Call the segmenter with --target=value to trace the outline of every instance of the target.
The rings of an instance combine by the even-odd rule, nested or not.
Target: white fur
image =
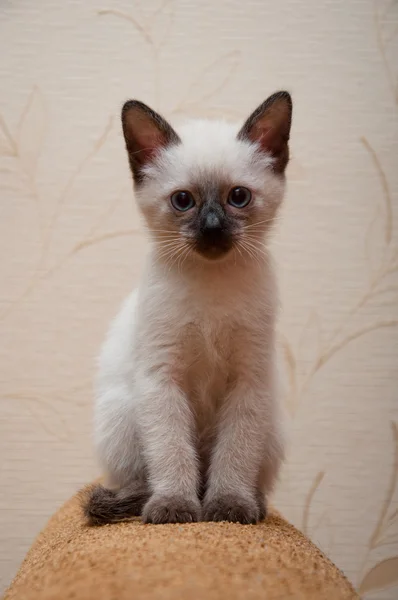
[[[164,149],[154,163],[146,168],[147,180],[136,196],[153,238],[145,272],[136,291],[128,298],[111,327],[100,357],[96,410],[96,441],[100,458],[111,486],[126,487],[134,478],[147,478],[151,491],[158,497],[182,496],[191,499],[196,498],[204,468],[209,472],[205,504],[221,496],[235,495],[252,504],[258,489],[268,494],[275,480],[283,454],[275,375],[274,327],[277,301],[276,285],[269,251],[262,244],[283,195],[285,181],[271,171],[272,159],[253,144],[236,139],[237,128],[222,122],[194,121],[177,131],[183,143]],[[210,176],[237,185],[249,187],[253,193],[253,209],[257,222],[265,221],[255,229],[256,253],[233,251],[222,261],[206,261],[192,252],[177,264],[163,257],[155,232],[163,226],[171,209],[167,198],[176,189],[188,189],[199,180]]]

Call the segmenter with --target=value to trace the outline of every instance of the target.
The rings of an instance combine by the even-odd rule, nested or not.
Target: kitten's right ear
[[[174,130],[165,119],[158,114],[143,103],[136,100],[130,100],[125,103],[122,109],[121,117],[124,137],[128,154],[130,165],[135,182],[138,183],[142,181],[143,177],[143,168],[154,159],[159,150],[169,145],[179,143],[180,139]]]
[[[289,159],[289,149],[288,144],[290,132],[292,116],[292,102],[290,94],[285,91],[280,91],[272,95],[252,113],[243,126],[238,135],[238,139],[245,140],[256,143],[260,150],[272,156],[274,160],[273,167],[276,172],[283,174]]]

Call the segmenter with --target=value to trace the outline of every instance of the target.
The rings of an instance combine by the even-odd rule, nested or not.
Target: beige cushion
[[[76,599],[111,600],[159,599],[164,600],[268,600],[293,598],[303,600],[341,600],[358,598],[351,585],[342,574],[309,540],[279,516],[273,514],[263,523],[248,526],[226,523],[203,523],[179,525],[143,525],[138,519],[132,522],[93,528],[85,525],[79,503],[78,497],[74,497],[55,515],[33,545],[5,597],[8,600],[66,600]]]

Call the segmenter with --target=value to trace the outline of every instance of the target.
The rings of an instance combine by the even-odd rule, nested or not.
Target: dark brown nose
[[[211,210],[206,213],[203,225],[202,226],[202,231],[206,232],[204,231],[222,230],[222,222],[219,215],[213,210]]]
[[[197,248],[199,252],[209,257],[215,258],[227,252],[231,247],[232,243],[232,239],[226,216],[221,206],[211,207],[204,206],[202,210],[200,221],[200,225],[197,240]]]
[[[208,210],[202,216],[200,230],[201,237],[206,240],[210,243],[217,243],[218,238],[222,237],[225,226],[223,226],[223,217],[214,210]]]

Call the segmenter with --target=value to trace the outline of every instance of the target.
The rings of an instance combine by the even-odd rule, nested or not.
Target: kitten
[[[122,125],[138,203],[149,229],[151,244],[146,270],[137,291],[128,298],[111,328],[101,354],[95,420],[96,444],[107,478],[107,487],[95,486],[85,499],[85,512],[91,524],[113,522],[141,515],[145,523],[191,522],[199,520],[255,523],[266,515],[266,497],[273,487],[284,452],[276,392],[274,334],[276,306],[276,284],[266,240],[284,193],[292,105],[289,93],[280,91],[266,100],[247,120],[240,130],[224,122],[192,121],[176,131],[159,115],[139,101],[128,101],[122,109]]]

